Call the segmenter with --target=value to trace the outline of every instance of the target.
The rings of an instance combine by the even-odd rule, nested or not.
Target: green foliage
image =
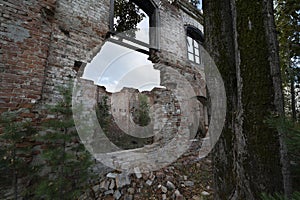
[[[293,181],[293,186],[294,190],[298,190],[300,187],[300,123],[287,118],[272,118],[267,121],[271,125],[269,126],[276,128],[278,131],[286,136],[286,142],[288,150],[288,155],[291,162],[291,173]]]
[[[133,117],[133,121],[137,124],[141,126],[146,126],[150,123],[151,119],[149,115],[149,107],[148,100],[147,96],[143,94],[139,94],[138,101],[139,99],[138,105],[132,112]]]
[[[278,34],[280,61],[281,68],[282,70],[283,84],[285,91],[285,102],[287,114],[291,114],[295,120],[297,117],[297,109],[299,113],[299,108],[297,108],[296,101],[297,96],[300,97],[300,90],[296,88],[300,88],[300,44],[300,0],[292,0],[288,1],[284,0],[275,0],[275,17]]]
[[[29,165],[31,154],[32,156],[32,146],[31,142],[36,130],[31,127],[31,123],[27,122],[17,121],[17,113],[8,112],[7,113],[3,113],[0,120],[0,124],[3,128],[0,137],[0,185],[4,188],[10,184],[13,192],[14,198],[15,200],[22,196],[23,198],[26,194],[26,191],[21,191],[18,186],[18,179],[25,177],[29,179],[33,178],[37,169],[34,167]]]
[[[284,196],[277,193],[275,195],[271,195],[269,194],[263,193],[261,197],[262,200],[299,200],[300,198],[300,192],[295,192],[292,196],[292,197],[288,199],[289,198],[284,197]]]
[[[142,21],[145,16],[145,15],[134,2],[126,0],[115,0],[114,11],[114,20],[115,18],[114,30],[119,33],[125,32],[128,36],[135,37],[135,31],[137,28],[137,24]]]
[[[110,107],[107,102],[108,100],[108,96],[104,95],[101,100],[96,107],[96,114],[98,119],[101,126],[105,133],[107,131],[111,118],[110,111],[109,113]]]
[[[148,100],[146,95],[141,94],[140,96],[139,94],[139,101],[138,118],[137,116],[138,120],[138,124],[142,126],[144,126],[148,125],[151,120],[149,116],[149,109]]]
[[[102,97],[100,101],[95,108],[98,121],[107,138],[111,141],[113,141],[114,144],[123,149],[130,149],[139,148],[143,146],[152,142],[152,138],[137,138],[130,135],[126,133],[121,129],[119,127],[115,122],[112,115],[110,111],[111,109],[109,105],[108,104],[108,95],[107,97],[106,95]],[[141,99],[139,98],[143,109],[138,109],[133,112],[133,119],[135,123],[139,124],[139,123],[147,125],[150,119],[148,115],[149,111],[149,107],[147,103],[147,98],[146,96]]]
[[[195,7],[197,8],[199,4],[200,5],[201,5],[201,1],[200,3],[201,0],[190,0],[189,2]]]
[[[277,29],[279,33],[279,40],[281,51],[280,50],[282,61],[283,63],[289,65],[289,63],[291,58],[299,57],[300,53],[300,49],[299,45],[300,41],[300,23],[299,25],[300,19],[300,4],[299,0],[292,0],[288,1],[284,0],[277,0],[275,4],[276,5],[275,10],[275,17],[276,21]]]
[[[47,169],[46,175],[42,176],[35,191],[35,198],[40,199],[76,199],[86,189],[85,186],[90,175],[88,170],[92,163],[91,162],[90,154],[85,150],[83,144],[81,144],[75,128],[72,116],[71,101],[71,92],[72,85],[60,89],[63,98],[58,104],[52,107],[49,107],[49,112],[55,115],[55,117],[44,124],[46,131],[45,135],[41,136],[41,139],[44,143],[46,147],[42,152],[42,156],[45,161],[45,164],[43,170]]]

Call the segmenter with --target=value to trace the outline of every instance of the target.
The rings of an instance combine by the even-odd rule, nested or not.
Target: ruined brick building
[[[43,116],[43,105],[55,102],[57,93],[56,86],[65,84],[68,80],[76,77],[79,67],[84,63],[90,62],[111,32],[112,4],[109,0],[91,0],[87,1],[77,0],[68,1],[64,0],[25,1],[1,0],[1,22],[0,37],[1,43],[0,55],[1,65],[0,84],[1,90],[0,98],[1,112],[11,110],[19,110],[22,117],[36,120]],[[150,26],[160,27],[160,32],[151,32],[151,47],[148,51],[149,59],[154,63],[163,64],[175,68],[189,80],[195,88],[196,95],[205,96],[205,89],[204,74],[199,74],[195,69],[195,63],[187,58],[187,34],[200,41],[203,35],[196,35],[204,30],[201,24],[202,16],[197,9],[185,1],[175,1],[171,3],[167,1],[151,1],[140,2],[141,7],[150,17]]]
[[[149,43],[140,42],[127,36],[115,38],[116,30],[114,30],[114,0],[42,0],[38,1],[32,0],[0,0],[1,10],[0,45],[0,112],[15,111],[21,119],[28,119],[35,123],[39,123],[43,119],[50,117],[44,105],[55,104],[60,97],[58,86],[67,85],[70,81],[81,76],[87,63],[90,63],[106,41],[110,41],[128,48],[136,48],[142,53],[146,55],[153,64],[154,68],[160,71],[160,84],[168,89],[181,91],[192,90],[195,97],[206,97],[206,88],[204,70],[201,60],[199,45],[203,42],[203,35],[202,16],[199,10],[189,2],[184,0],[169,1],[165,0],[153,0],[133,1],[149,18]],[[166,126],[166,130],[180,124],[185,125],[189,131],[197,129],[196,125],[200,123],[203,131],[207,123],[205,109],[199,101],[196,106],[201,109],[195,118],[198,122],[189,121],[183,116],[178,117],[182,111],[175,111],[181,109],[180,105],[170,114],[173,120]],[[90,81],[80,80],[88,85],[85,89],[91,99],[88,103],[92,109],[97,100],[96,86]],[[156,115],[156,120],[169,118],[167,111],[159,111]],[[186,110],[191,112],[195,110],[195,100],[187,104]],[[160,124],[154,121],[152,129],[162,129],[154,124]],[[156,93],[156,100],[161,98],[157,89]],[[168,103],[166,98],[159,104]],[[131,41],[124,44],[123,39]],[[143,46],[139,49],[134,45]],[[162,138],[158,135],[157,140]]]
[[[148,41],[142,42],[125,34],[118,33],[127,30],[115,28],[116,6],[129,1],[122,0],[0,0],[1,11],[0,22],[0,113],[15,112],[20,120],[28,120],[37,125],[48,118],[54,118],[47,111],[47,105],[54,105],[62,98],[58,88],[62,86],[67,86],[71,80],[82,86],[76,94],[74,100],[85,104],[85,110],[75,117],[75,121],[82,121],[88,124],[93,120],[81,118],[95,112],[95,107],[104,95],[108,95],[110,103],[115,106],[110,109],[116,123],[125,134],[135,130],[132,134],[136,136],[140,133],[154,135],[152,143],[166,144],[165,148],[161,149],[161,159],[157,153],[150,154],[145,160],[164,160],[153,167],[151,163],[145,163],[146,167],[155,169],[173,161],[187,149],[179,153],[176,149],[186,134],[193,134],[187,138],[192,139],[198,131],[205,133],[208,123],[206,106],[197,100],[206,98],[206,85],[200,45],[203,41],[202,13],[196,7],[186,0],[131,0],[148,18]],[[126,88],[119,92],[111,94],[102,87],[97,86],[94,81],[82,79],[86,67],[101,50],[102,47],[107,41],[139,52],[146,56],[152,64],[154,69],[160,71],[160,85],[166,89],[156,88],[144,93],[147,97],[151,107],[150,112],[151,122],[145,127],[136,126],[132,119],[132,108],[137,107],[139,92],[135,89]],[[118,159],[119,154],[115,154],[116,160],[107,159],[106,165],[113,168],[126,169],[135,166],[135,161]],[[109,151],[112,147],[106,146],[106,141],[99,138],[93,140]],[[96,154],[102,151],[95,148],[90,143],[87,149]],[[180,136],[176,140],[180,142],[175,145],[170,141],[176,134]],[[98,128],[91,127],[92,131],[91,136],[99,132]],[[79,132],[82,128],[76,127]]]

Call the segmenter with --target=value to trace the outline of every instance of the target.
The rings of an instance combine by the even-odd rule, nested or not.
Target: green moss
[[[205,1],[203,6],[209,9],[204,11],[209,20],[206,20],[205,26],[212,26],[207,28],[206,35],[209,45],[211,53],[215,60],[224,82],[226,90],[227,100],[227,113],[225,127],[223,130],[222,135],[215,149],[215,155],[214,159],[215,169],[215,181],[217,181],[218,199],[228,199],[230,195],[234,192],[237,183],[239,187],[246,187],[245,181],[236,179],[242,176],[249,180],[251,188],[244,189],[246,193],[249,190],[254,193],[254,197],[258,198],[262,190],[272,194],[275,191],[279,192],[282,188],[280,158],[278,134],[274,129],[268,127],[264,122],[265,118],[275,110],[274,101],[274,90],[270,70],[268,42],[264,22],[266,11],[262,10],[265,6],[263,1],[236,1],[238,46],[240,55],[240,74],[242,81],[242,97],[243,119],[242,123],[243,132],[238,134],[244,134],[240,137],[245,137],[245,152],[239,152],[235,145],[238,141],[233,130],[236,124],[237,103],[238,99],[236,66],[234,42],[233,23],[230,7],[230,1]],[[245,170],[245,174],[236,174],[240,168]],[[239,194],[239,199],[245,199],[250,198],[242,194]],[[224,158],[222,151],[226,153]]]
[[[243,82],[242,99],[244,114],[243,130],[247,139],[247,145],[249,153],[244,166],[250,175],[251,185],[255,191],[264,188],[268,188],[269,192],[280,191],[281,187],[281,173],[279,144],[278,135],[275,130],[270,128],[264,122],[267,116],[275,110],[274,101],[274,91],[272,81],[270,74],[270,64],[268,60],[269,53],[267,37],[265,29],[264,20],[263,1],[237,1],[237,14],[238,40],[241,59],[241,75]]]
[[[228,199],[230,193],[235,189],[237,180],[236,179],[236,175],[234,169],[234,143],[235,137],[232,129],[235,116],[236,106],[235,108],[236,99],[237,83],[233,52],[233,39],[225,35],[229,33],[232,26],[229,12],[223,11],[230,9],[228,2],[218,1],[210,1],[210,8],[214,10],[207,11],[209,15],[214,15],[208,17],[212,20],[210,25],[212,30],[208,34],[209,39],[212,40],[214,49],[212,49],[210,53],[215,56],[214,59],[223,79],[225,86],[227,98],[227,113],[225,125],[220,138],[216,145],[213,153],[214,157],[214,178],[218,183],[217,187],[218,193],[220,199]],[[226,154],[224,158],[222,153]]]

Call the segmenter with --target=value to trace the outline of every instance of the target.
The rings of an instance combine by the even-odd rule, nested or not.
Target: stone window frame
[[[197,64],[201,64],[202,61],[201,56],[200,45],[201,47],[204,41],[204,36],[201,30],[200,30],[196,27],[191,25],[187,25],[185,26],[186,32],[186,38],[187,56],[187,60],[193,63]],[[192,42],[192,46],[190,50],[189,48],[189,40]],[[192,55],[193,59],[192,58],[191,60],[189,55]],[[197,61],[197,56],[199,60],[199,62],[197,62]]]
[[[160,35],[159,27],[160,21],[159,12],[159,8],[157,4],[152,0],[129,0],[133,2],[148,15],[149,19],[149,29],[150,27],[149,34],[149,43],[146,43],[116,32],[113,28],[114,26],[114,1],[116,0],[110,0],[110,5],[109,26],[109,35],[108,37],[110,41],[120,45],[137,51],[143,53],[150,55],[150,52],[157,51],[159,50],[159,33]],[[123,39],[127,40],[137,45],[139,45],[137,46],[136,46],[126,43],[122,41]],[[113,36],[117,34],[119,38],[120,39],[114,39],[110,37]],[[144,47],[149,48],[149,50],[142,49],[137,47],[139,46],[143,46]]]

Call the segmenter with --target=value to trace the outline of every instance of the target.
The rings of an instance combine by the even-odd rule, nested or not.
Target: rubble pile
[[[201,200],[212,199],[212,195],[213,191],[212,187],[211,161],[209,157],[198,160],[196,151],[189,151],[181,157],[177,161],[166,167],[157,171],[146,173],[141,173],[141,170],[137,167],[135,167],[132,174],[129,174],[125,172],[112,171],[102,176],[97,184],[92,186],[89,191],[81,199],[103,199],[120,200],[118,199],[127,200],[138,200],[153,199],[166,200],[170,199],[179,200],[189,199],[196,200]]]

